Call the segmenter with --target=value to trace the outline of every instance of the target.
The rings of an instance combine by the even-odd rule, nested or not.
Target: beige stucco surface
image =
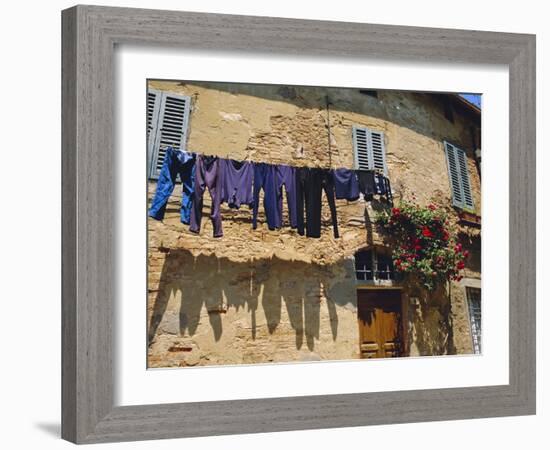
[[[319,240],[300,236],[288,227],[273,232],[267,229],[261,207],[258,230],[251,230],[251,211],[246,206],[237,211],[222,207],[224,237],[214,240],[208,215],[210,198],[206,193],[203,226],[200,235],[191,234],[179,220],[179,203],[181,197],[178,186],[171,199],[163,223],[148,218],[148,325],[149,339],[148,362],[151,367],[359,358],[356,285],[352,257],[357,250],[383,243],[371,221],[377,210],[386,206],[376,203],[337,201],[340,239],[333,238],[328,205],[324,202],[322,235]],[[188,149],[202,153],[256,161],[322,167],[353,167],[351,128],[355,124],[384,132],[389,176],[397,198],[411,199],[413,193],[420,204],[435,203],[446,207],[454,219],[443,141],[449,140],[467,151],[470,177],[477,214],[481,211],[480,178],[473,156],[472,120],[458,110],[454,115],[454,123],[445,118],[442,105],[431,95],[383,91],[375,98],[351,89],[298,88],[273,86],[224,85],[151,81],[149,87],[192,96],[192,108],[188,137]],[[409,355],[469,353],[472,349],[464,288],[454,283],[431,294],[406,284],[401,285],[405,307]],[[480,234],[479,229],[461,226],[461,241],[471,254],[467,261],[466,276],[480,279]],[[326,95],[330,98],[330,121],[331,137],[329,153]],[[154,193],[155,183],[149,182],[149,199]]]

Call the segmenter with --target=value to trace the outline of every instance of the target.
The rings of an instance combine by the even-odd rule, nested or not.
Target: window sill
[[[481,228],[481,216],[477,215],[473,212],[463,210],[458,212],[459,219],[459,223],[462,225],[478,228]]]

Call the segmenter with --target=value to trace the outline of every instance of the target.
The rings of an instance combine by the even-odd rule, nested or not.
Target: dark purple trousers
[[[195,183],[194,200],[190,220],[190,231],[196,233],[200,232],[203,204],[203,197],[207,188],[209,192],[212,200],[211,213],[210,217],[212,221],[214,230],[214,237],[219,237],[223,236],[220,208],[222,193],[223,173],[221,169],[221,161],[219,157],[199,155],[197,157],[195,172]]]

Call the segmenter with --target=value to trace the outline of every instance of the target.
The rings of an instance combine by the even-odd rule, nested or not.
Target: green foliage
[[[378,215],[375,220],[381,229],[392,241],[393,246],[392,257],[395,270],[405,275],[417,278],[421,284],[429,290],[433,290],[438,284],[451,279],[459,281],[462,277],[461,272],[464,267],[464,261],[468,254],[457,241],[456,232],[450,228],[446,211],[430,204],[426,208],[415,203],[402,201],[399,206]]]

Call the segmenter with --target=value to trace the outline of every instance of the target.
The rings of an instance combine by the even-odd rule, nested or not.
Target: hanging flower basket
[[[456,233],[450,226],[446,211],[431,204],[425,207],[409,202],[402,201],[399,206],[378,214],[375,220],[381,231],[388,237],[393,247],[392,257],[395,270],[405,276],[413,277],[429,290],[435,289],[437,285],[452,279],[458,281],[462,279],[461,272],[464,268],[464,262],[468,255],[468,251],[462,249],[462,245],[458,243]]]

